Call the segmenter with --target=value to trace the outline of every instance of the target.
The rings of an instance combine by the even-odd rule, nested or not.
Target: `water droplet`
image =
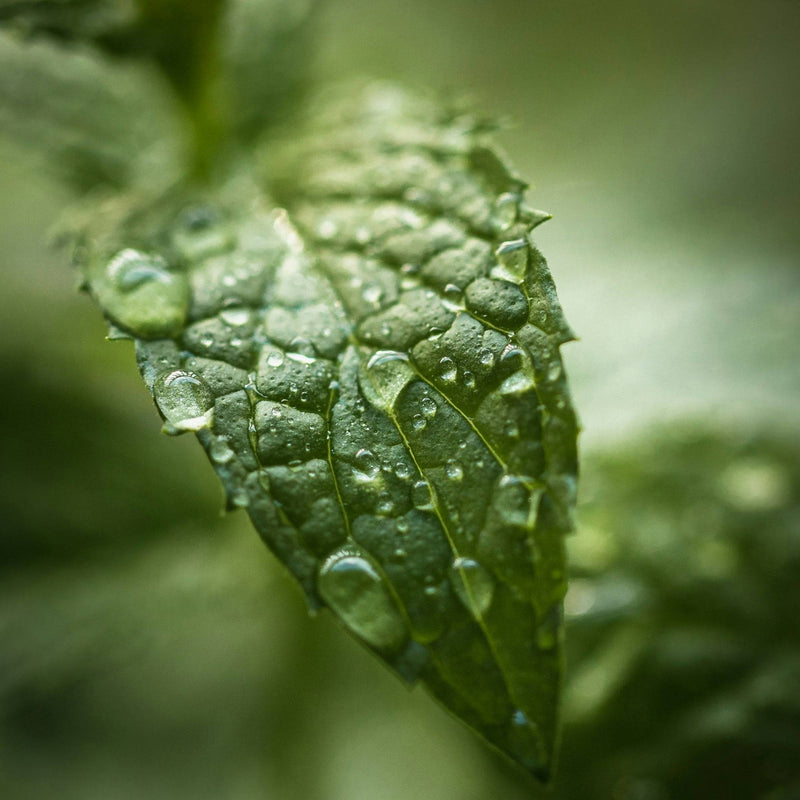
[[[517,213],[520,196],[512,193],[504,193],[499,196],[495,203],[494,214],[494,218],[497,228],[501,233],[507,230],[517,221]]]
[[[381,649],[398,649],[407,638],[406,625],[388,587],[377,570],[366,558],[343,549],[329,557],[320,568],[317,583],[319,594],[326,603],[352,631],[374,647]]]
[[[433,510],[433,503],[430,486],[426,480],[421,480],[414,483],[411,490],[411,498],[413,506],[420,510]]]
[[[376,507],[377,514],[381,516],[387,516],[391,515],[395,511],[395,507],[393,503],[390,499],[386,498],[381,498]]]
[[[317,359],[301,352],[289,352],[285,354],[287,358],[297,363],[308,365],[316,363]],[[297,385],[293,384],[293,391],[297,392]]]
[[[181,370],[168,370],[161,373],[156,379],[153,389],[156,402],[166,421],[165,432],[175,434],[187,431],[197,431],[211,426],[213,411],[213,396],[209,388],[201,378],[193,373]]]
[[[397,520],[397,525],[396,525],[398,533],[406,533],[409,529],[409,523],[405,517],[402,517]]]
[[[204,334],[199,338],[199,342],[202,347],[209,348],[213,346],[215,341],[213,336],[210,334]]]
[[[317,229],[317,233],[320,239],[325,240],[333,239],[338,234],[338,226],[335,221],[328,219],[324,219],[320,221]]]
[[[219,315],[222,320],[227,324],[236,327],[247,325],[251,319],[251,311],[243,307],[234,307],[222,310]]]
[[[371,284],[363,289],[362,296],[364,301],[373,304],[378,304],[383,294],[382,288],[376,284]]]
[[[449,283],[444,287],[444,304],[447,309],[454,312],[457,312],[464,309],[464,299],[462,289],[455,284]]]
[[[243,488],[237,488],[230,497],[230,501],[231,505],[237,508],[246,508],[249,504],[249,495],[246,489],[242,487]]]
[[[540,772],[545,762],[545,750],[540,730],[527,716],[521,709],[517,709],[512,715],[509,724],[509,743],[518,761],[529,770],[536,773]]]
[[[525,239],[520,238],[503,242],[496,250],[496,255],[501,266],[500,272],[505,279],[516,283],[522,282],[527,271],[528,263],[528,245]]]
[[[167,269],[166,262],[160,257],[148,255],[139,251],[130,248],[122,251],[112,258],[107,267],[107,274],[121,292],[126,293],[131,292],[142,284],[148,282],[155,282],[167,284],[172,280],[172,276]]]
[[[465,371],[462,377],[465,387],[469,389],[474,389],[476,385],[476,379],[474,374],[470,371]]]
[[[422,432],[427,426],[427,421],[422,414],[415,414],[412,419],[412,426],[415,432]]]
[[[461,481],[464,476],[463,468],[456,461],[451,459],[445,464],[445,473],[450,480],[457,481]]]
[[[229,462],[234,457],[234,453],[224,438],[216,438],[212,443],[209,450],[209,454],[212,460],[218,464],[224,464]]]
[[[372,451],[362,448],[357,451],[354,460],[354,469],[356,478],[362,481],[370,481],[374,479],[380,471],[380,466],[378,460]]]
[[[550,382],[554,382],[558,380],[562,373],[562,366],[559,360],[553,360],[549,365],[548,369],[547,378]]]
[[[398,462],[395,467],[394,471],[396,476],[401,480],[405,480],[409,478],[411,474],[411,469],[409,465],[404,462]]]
[[[431,418],[435,417],[438,407],[435,401],[431,397],[426,395],[420,401],[420,408],[424,416]]]
[[[364,226],[359,226],[355,231],[355,238],[358,243],[363,245],[369,242],[371,238],[371,234],[369,229]]]
[[[189,290],[187,278],[182,274],[170,272],[164,259],[129,248],[121,251],[110,260],[101,273],[92,277],[90,281],[93,290],[108,316],[118,327],[144,338],[167,338],[179,334],[185,323],[189,302]]]
[[[399,561],[403,561],[407,556],[407,551],[403,548],[399,547],[394,550],[393,555],[394,560]]]
[[[412,276],[418,274],[420,270],[419,264],[410,263],[406,263],[402,265],[400,272],[404,275],[408,276]]]
[[[445,356],[439,361],[439,377],[446,382],[452,382],[456,380],[457,374],[457,367],[452,358]]]
[[[494,580],[488,571],[479,563],[473,559],[460,557],[454,560],[450,573],[453,589],[460,600],[475,618],[482,618],[490,606],[493,597],[494,587]]]
[[[408,362],[409,358],[407,354],[399,351],[389,350],[377,350],[370,358],[367,364],[368,369],[396,360]]]
[[[288,350],[295,354],[313,358],[316,354],[313,344],[306,337],[297,336],[290,342]]]
[[[479,353],[479,360],[481,364],[488,367],[493,367],[495,359],[494,355],[490,349],[486,348],[482,348]]]

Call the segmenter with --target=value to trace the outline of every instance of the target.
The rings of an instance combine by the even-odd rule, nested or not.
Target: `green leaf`
[[[23,41],[7,32],[0,32],[0,129],[3,137],[21,144],[46,167],[85,189],[104,184],[119,186],[135,183],[174,182],[182,170],[185,145],[185,126],[173,105],[169,90],[152,67],[132,62],[121,63],[89,47],[76,45],[66,48],[49,40]]]
[[[564,535],[570,528],[576,476],[576,426],[558,347],[572,337],[557,302],[549,272],[529,233],[545,216],[520,202],[524,184],[483,141],[480,125],[466,115],[448,114],[388,87],[372,87],[343,102],[335,98],[300,126],[289,148],[275,144],[269,174],[290,209],[280,211],[242,175],[208,192],[178,191],[129,218],[115,235],[89,236],[82,244],[87,284],[117,335],[135,338],[140,371],[158,406],[167,433],[196,432],[225,488],[229,507],[245,508],[262,537],[303,586],[312,607],[328,606],[352,633],[410,683],[420,679],[443,704],[521,766],[546,779],[554,761],[562,664],[562,600],[565,590]]]

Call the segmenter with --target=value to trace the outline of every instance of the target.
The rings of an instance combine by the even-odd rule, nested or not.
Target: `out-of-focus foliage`
[[[586,468],[586,498],[581,510],[581,534],[570,541],[572,583],[566,605],[571,670],[565,706],[564,747],[556,796],[644,798],[795,798],[800,791],[800,572],[800,467],[797,438],[679,428],[638,441],[624,452],[596,456]]]

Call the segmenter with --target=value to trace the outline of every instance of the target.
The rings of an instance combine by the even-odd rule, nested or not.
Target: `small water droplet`
[[[455,284],[449,283],[444,287],[444,304],[447,309],[454,312],[457,312],[464,309],[464,298],[462,289]]]
[[[166,421],[165,432],[176,434],[186,431],[197,431],[211,426],[213,409],[213,396],[209,388],[201,378],[193,373],[181,370],[168,370],[161,373],[156,379],[153,389],[156,402]]]
[[[395,507],[392,501],[387,498],[383,498],[379,500],[376,509],[378,515],[383,516],[387,516],[391,515],[395,511]]]
[[[479,360],[482,365],[490,367],[494,366],[495,357],[491,350],[487,348],[482,348],[479,353]]]
[[[553,360],[549,365],[548,370],[547,377],[550,382],[554,382],[558,380],[562,373],[562,364],[557,360]]]
[[[433,503],[430,486],[426,480],[421,480],[414,483],[411,492],[411,498],[413,506],[420,510],[433,510]]]
[[[209,348],[213,346],[215,341],[213,336],[210,334],[204,334],[199,338],[199,342],[202,347]]]
[[[397,477],[402,480],[405,480],[409,478],[411,474],[411,469],[409,465],[404,462],[398,462],[395,467],[394,472]]]
[[[426,395],[420,401],[420,408],[423,415],[429,418],[435,417],[438,407],[435,401],[431,397]]]
[[[412,426],[415,432],[422,432],[427,426],[427,421],[422,414],[415,414],[412,419]]]
[[[407,630],[404,620],[388,587],[377,570],[366,558],[343,549],[328,558],[320,569],[317,583],[319,594],[327,604],[354,633],[376,648],[393,650],[399,648],[407,638]]]
[[[470,389],[474,389],[476,385],[476,379],[474,374],[470,371],[465,371],[462,377],[463,382],[466,388]]]
[[[457,481],[463,480],[464,475],[463,468],[456,461],[451,459],[445,464],[445,473],[450,480]]]
[[[338,232],[338,226],[335,221],[328,219],[324,219],[320,221],[317,230],[317,234],[321,240],[329,240],[334,238]]]
[[[357,479],[364,481],[371,481],[377,476],[380,471],[380,466],[378,460],[371,450],[363,448],[357,451],[354,460],[354,469]]]
[[[399,533],[406,533],[409,529],[409,523],[405,517],[402,517],[397,520],[396,528]]]
[[[396,360],[407,362],[409,361],[409,356],[405,353],[399,351],[389,350],[377,350],[370,358],[367,364],[367,368],[370,369],[385,363]]]
[[[363,289],[362,296],[364,301],[373,304],[378,304],[383,294],[382,288],[376,284],[371,284]]]
[[[237,508],[244,508],[248,506],[250,501],[248,492],[245,488],[241,487],[234,491],[230,498],[230,504]]]
[[[457,376],[457,366],[452,358],[445,356],[439,361],[439,376],[442,381],[449,382],[455,381]]]
[[[450,572],[453,589],[460,600],[476,619],[482,618],[491,604],[495,587],[494,580],[488,571],[478,562],[469,558],[458,557],[453,563]]]
[[[540,772],[545,761],[545,751],[540,730],[527,716],[521,709],[517,709],[511,716],[509,727],[509,742],[517,758],[521,764],[534,773]]]
[[[212,443],[209,450],[209,454],[212,460],[218,464],[224,464],[229,462],[234,457],[234,453],[224,438],[216,438]]]
[[[247,325],[251,319],[251,311],[243,307],[233,307],[224,309],[220,312],[219,317],[227,324],[236,327]]]

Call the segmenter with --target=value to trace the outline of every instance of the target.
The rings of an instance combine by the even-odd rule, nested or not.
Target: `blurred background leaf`
[[[782,0],[653,4],[568,2],[328,0],[315,23],[317,54],[305,64],[315,82],[367,73],[420,87],[471,92],[480,111],[517,119],[504,138],[513,161],[536,182],[529,201],[556,214],[535,236],[551,264],[566,312],[582,340],[564,351],[585,428],[583,506],[571,545],[574,570],[568,637],[572,650],[562,760],[553,797],[646,800],[693,797],[795,798],[798,790],[797,564],[800,395],[800,281],[797,270],[800,200],[796,151],[800,122],[794,79],[799,66],[800,5]],[[220,495],[195,443],[162,438],[126,345],[103,343],[104,327],[88,301],[72,292],[73,276],[47,247],[45,233],[74,192],[42,167],[65,159],[32,158],[38,140],[57,154],[65,149],[53,130],[35,121],[53,97],[69,97],[68,85],[47,83],[14,122],[18,44],[0,42],[0,241],[0,363],[4,380],[0,616],[0,795],[11,798],[312,798],[529,798],[534,790],[417,691],[409,694],[323,616],[309,621],[302,599],[237,514],[219,521]],[[138,111],[121,126],[117,116],[75,137],[107,148],[133,131],[157,150],[182,142],[186,125],[163,105],[166,89],[157,77],[119,80],[120,102],[104,98],[72,115],[79,124],[121,104]],[[51,37],[32,41],[45,74],[69,75],[60,58],[84,60],[84,46],[57,55]],[[114,182],[143,173],[127,159],[146,145],[112,146]],[[170,134],[148,137],[148,104],[163,111]],[[139,67],[115,62],[102,73],[143,75]]]

